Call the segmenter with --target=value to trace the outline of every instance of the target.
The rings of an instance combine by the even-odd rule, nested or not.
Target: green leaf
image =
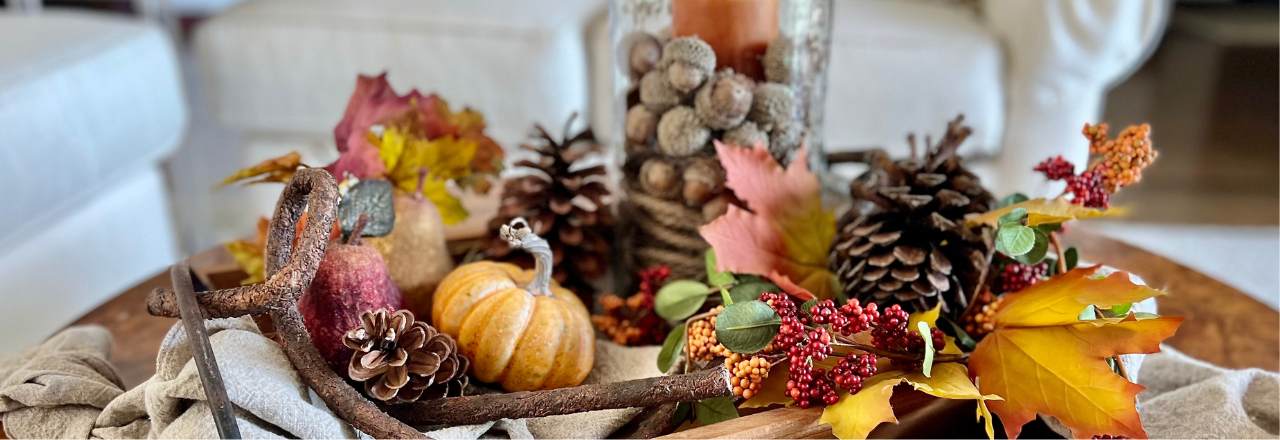
[[[657,358],[657,366],[660,371],[665,372],[669,371],[679,354],[683,353],[686,341],[685,335],[686,329],[686,324],[682,323],[671,330],[665,339]]]
[[[672,418],[673,424],[678,425],[692,416],[692,404],[689,402],[679,402]]]
[[[962,351],[969,352],[973,350],[977,343],[963,328],[945,315],[941,315],[939,321],[948,326],[955,338],[955,343]]]
[[[799,310],[800,311],[807,315],[812,307],[818,302],[818,298],[814,298],[804,302],[800,305]]]
[[[716,334],[718,341],[731,351],[738,353],[754,353],[759,351],[769,344],[777,333],[781,320],[775,311],[762,301],[752,300],[728,305],[716,318]]]
[[[1003,207],[1027,201],[1030,198],[1024,194],[1020,193],[1013,193],[1001,199],[997,204],[996,209],[1003,208]]]
[[[718,287],[728,286],[734,283],[734,276],[728,272],[717,270],[717,261],[714,249],[708,248],[705,254],[705,262],[708,281],[711,286]]]
[[[1025,208],[1020,207],[1014,209],[998,218],[998,225],[1002,226],[1015,224],[1020,225],[1022,224],[1022,220],[1027,217],[1028,213]]]
[[[1036,229],[1046,233],[1055,232],[1061,231],[1062,227],[1062,223],[1046,223],[1035,226],[1035,230]]]
[[[917,328],[925,344],[924,351],[924,358],[922,364],[922,372],[925,377],[931,377],[931,371],[934,358],[935,350],[933,346],[930,328],[928,323],[921,321],[917,323]]]
[[[1023,255],[1012,257],[1017,261],[1024,264],[1036,264],[1045,258],[1049,247],[1049,238],[1045,233],[1037,229],[1033,229],[1034,233],[1035,239],[1032,249]]]
[[[1078,250],[1073,247],[1069,247],[1064,253],[1065,265],[1067,270],[1071,270],[1077,267],[1079,259]]]
[[[739,277],[738,284],[730,288],[730,296],[734,302],[744,302],[758,299],[761,293],[768,292],[778,292],[782,290],[776,285],[770,282],[761,280],[757,278],[753,280],[746,277]]]
[[[677,280],[664,285],[657,293],[655,297],[655,310],[660,317],[672,321],[676,321],[685,319],[697,312],[704,303],[708,295],[713,292],[707,285],[696,281],[688,280]]]
[[[708,425],[736,418],[739,416],[736,408],[732,399],[728,397],[718,397],[701,400],[695,403],[694,408],[695,417],[700,424],[704,425]]]
[[[1134,303],[1129,303],[1113,306],[1106,310],[1106,314],[1115,317],[1123,316],[1128,314],[1132,307]]]
[[[997,250],[1006,255],[1011,257],[1015,257],[1030,252],[1035,245],[1036,239],[1035,230],[1028,227],[1016,224],[1005,224],[998,229],[996,242]]]

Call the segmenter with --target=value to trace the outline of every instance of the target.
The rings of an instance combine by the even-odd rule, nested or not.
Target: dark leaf
[[[362,214],[367,215],[367,222],[361,235],[377,237],[390,233],[395,221],[395,216],[392,193],[394,189],[389,181],[372,179],[359,181],[349,189],[339,204],[339,217],[341,229],[344,234],[348,234],[352,232]]]

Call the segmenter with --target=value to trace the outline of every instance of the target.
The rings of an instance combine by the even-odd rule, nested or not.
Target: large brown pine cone
[[[397,311],[378,310],[361,313],[361,326],[348,332],[344,338],[344,344],[355,351],[349,363],[348,374],[352,380],[364,383],[366,394],[376,400],[397,403],[461,395],[469,381],[466,372],[469,366],[469,360],[460,354],[453,338],[438,331],[424,322],[415,320],[414,315],[406,309]]]
[[[990,229],[984,227],[972,228],[965,225],[964,217],[969,214],[986,212],[994,206],[994,199],[974,175],[963,166],[955,151],[972,130],[962,125],[962,115],[949,123],[945,136],[932,146],[927,139],[924,157],[916,157],[914,137],[908,137],[914,154],[909,158],[892,162],[882,151],[872,152],[868,171],[853,181],[849,187],[856,206],[840,220],[837,237],[830,253],[830,266],[842,282],[846,295],[864,302],[873,301],[883,305],[900,304],[909,311],[927,310],[940,303],[944,312],[955,315],[963,309],[989,264],[993,241]]]
[[[601,149],[590,129],[568,135],[574,119],[572,115],[565,127],[564,138],[555,139],[540,125],[534,127],[534,140],[520,146],[538,155],[537,160],[521,160],[515,165],[530,173],[524,176],[512,178],[505,182],[499,212],[490,222],[489,230],[494,232],[486,253],[491,258],[520,262],[531,268],[533,261],[525,252],[514,252],[506,242],[496,235],[499,227],[518,217],[527,218],[535,233],[549,241],[554,257],[554,278],[582,295],[591,291],[586,281],[600,277],[607,271],[610,252],[609,244],[614,219],[606,199],[610,193],[605,183],[606,171],[604,165],[583,166],[581,159]]]

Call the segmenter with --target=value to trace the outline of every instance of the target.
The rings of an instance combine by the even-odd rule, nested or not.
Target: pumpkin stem
[[[508,224],[500,227],[500,237],[509,243],[514,248],[523,249],[533,255],[535,262],[534,277],[525,289],[536,295],[551,295],[550,286],[553,269],[553,255],[548,242],[533,232],[526,220],[521,217],[517,217]]]

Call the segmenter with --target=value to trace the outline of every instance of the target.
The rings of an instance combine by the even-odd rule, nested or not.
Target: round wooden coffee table
[[[1241,368],[1255,367],[1273,371],[1280,370],[1280,313],[1230,286],[1175,262],[1125,243],[1076,229],[1065,237],[1066,242],[1079,248],[1082,256],[1139,274],[1152,286],[1165,290],[1169,295],[1157,299],[1161,314],[1187,317],[1177,334],[1166,342],[1189,355],[1224,367]],[[97,324],[109,329],[117,341],[113,348],[112,359],[127,387],[136,386],[153,374],[156,351],[164,335],[176,320],[149,316],[145,307],[145,296],[156,287],[169,287],[168,273],[161,273],[118,295],[75,321],[70,325]],[[904,396],[893,399],[901,421],[898,425],[883,426],[872,434],[879,437],[960,437],[983,436],[973,419],[972,405],[962,406],[912,393],[898,393]],[[817,425],[818,411],[787,408],[760,413],[713,425],[676,433],[673,437],[702,438],[716,437],[765,438],[831,437],[830,429]],[[238,277],[228,255],[219,248],[202,253],[192,259],[192,266],[215,286],[235,285]],[[1031,425],[1023,436],[1052,435]],[[973,425],[972,432],[957,428]]]

